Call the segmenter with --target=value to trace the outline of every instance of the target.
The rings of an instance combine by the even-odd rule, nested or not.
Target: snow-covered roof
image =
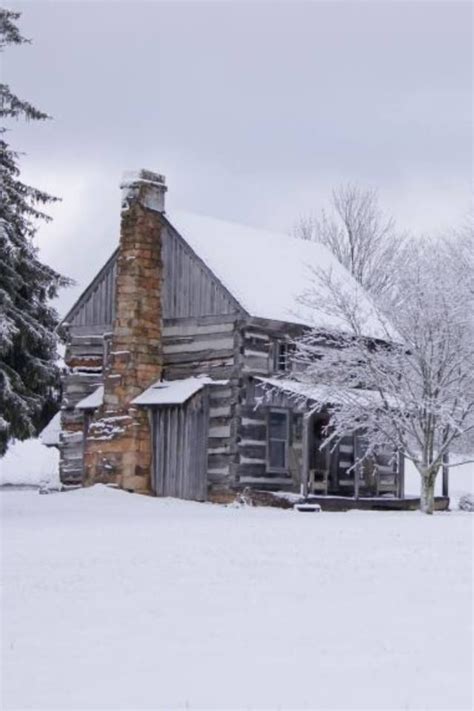
[[[60,442],[59,438],[61,430],[60,415],[59,411],[50,421],[43,430],[39,433],[39,438],[42,444],[46,446],[58,446]]]
[[[318,327],[344,328],[344,324],[335,317],[302,305],[300,301],[303,292],[312,286],[314,279],[310,268],[320,268],[327,272],[331,271],[335,279],[342,282],[345,290],[350,289],[357,298],[366,315],[366,335],[383,339],[387,337],[381,325],[375,308],[365,292],[326,247],[320,244],[287,235],[208,217],[176,211],[171,211],[165,215],[176,230],[240,304],[251,316]],[[324,292],[320,301],[324,303]]]
[[[218,384],[222,384],[222,381],[215,381],[205,375],[200,377],[190,377],[185,379],[172,381],[158,381],[149,387],[132,401],[133,404],[146,406],[147,405],[179,405],[184,403],[191,397],[206,385]]]
[[[88,396],[79,401],[76,406],[77,409],[94,409],[101,406],[103,402],[104,389],[103,386],[100,386],[95,390]]]

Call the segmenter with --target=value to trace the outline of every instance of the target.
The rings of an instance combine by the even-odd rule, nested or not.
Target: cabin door
[[[200,392],[182,405],[157,407],[153,414],[153,489],[157,496],[168,496],[177,498],[202,501],[206,499],[207,485],[207,451],[208,417],[207,396],[206,392]]]

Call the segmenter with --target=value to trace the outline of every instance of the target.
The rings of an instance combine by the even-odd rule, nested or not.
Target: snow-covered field
[[[417,513],[379,513],[303,514],[291,511],[226,507],[143,497],[97,486],[92,489],[41,496],[33,490],[0,492],[2,523],[2,709],[388,709],[472,709],[472,514],[456,512],[427,517]]]

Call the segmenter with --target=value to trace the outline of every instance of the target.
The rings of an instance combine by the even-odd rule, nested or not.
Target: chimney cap
[[[166,181],[165,176],[145,169],[137,171],[128,170],[123,173],[122,179],[120,184],[120,188],[125,188],[142,183],[153,184],[166,189]]]

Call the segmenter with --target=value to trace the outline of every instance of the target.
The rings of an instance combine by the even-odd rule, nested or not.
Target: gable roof
[[[324,245],[283,234],[195,214],[171,210],[164,215],[165,220],[196,256],[203,266],[220,284],[235,305],[250,316],[267,320],[318,327],[326,330],[345,329],[345,324],[334,315],[328,316],[323,307],[329,298],[320,288],[322,309],[317,310],[301,304],[301,295],[314,285],[314,277],[310,268],[320,268],[326,272],[330,270],[337,281],[342,283],[345,291],[355,296],[364,316],[366,336],[387,340],[387,333],[393,332],[387,323],[383,328],[380,315],[364,290]],[[87,306],[87,301],[101,285],[104,278],[113,278],[118,250],[113,254],[65,317],[63,323],[68,322]],[[113,317],[113,290],[108,287],[108,309]]]
[[[317,311],[299,302],[304,290],[311,289],[314,279],[311,268],[320,268],[326,272],[331,271],[335,279],[342,282],[345,290],[352,292],[363,310],[367,336],[384,339],[387,335],[380,322],[380,316],[364,290],[324,245],[286,235],[200,215],[176,211],[166,212],[166,218],[197,255],[201,259],[248,314],[258,318],[326,328],[344,328],[343,322],[334,316],[330,316],[322,309]],[[321,304],[325,302],[324,289],[321,289]]]

